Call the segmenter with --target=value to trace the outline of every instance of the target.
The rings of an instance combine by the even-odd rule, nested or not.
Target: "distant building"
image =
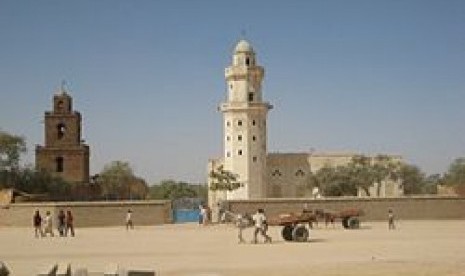
[[[73,109],[71,96],[67,94],[63,87],[53,98],[53,111],[45,111],[44,129],[45,145],[36,145],[36,169],[43,170],[72,183],[89,183],[89,157],[90,153],[89,146],[84,143],[81,139],[81,114]]]
[[[262,89],[262,82],[265,72],[263,67],[258,64],[255,51],[247,41],[241,39],[235,47],[232,59],[232,64],[225,69],[225,73],[227,94],[225,102],[221,103],[219,109],[223,114],[223,138],[224,152],[222,158],[210,160],[208,164],[208,172],[222,164],[225,169],[234,173],[239,176],[239,181],[243,183],[243,187],[231,192],[213,192],[209,190],[209,201],[212,203],[228,199],[282,198],[286,197],[311,197],[311,191],[307,185],[310,172],[315,172],[325,166],[347,165],[356,154],[352,153],[267,153],[267,113],[273,106],[263,100]],[[397,196],[403,194],[401,183],[392,181],[373,185],[371,191],[379,190],[382,197]],[[395,160],[401,161],[401,156],[390,156]],[[363,192],[359,190],[359,196],[364,196]]]

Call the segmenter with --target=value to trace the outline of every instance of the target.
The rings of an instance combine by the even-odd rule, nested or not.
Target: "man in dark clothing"
[[[66,219],[66,225],[65,236],[69,235],[68,234],[69,231],[72,237],[76,236],[75,235],[74,228],[74,219],[72,214],[70,210],[67,210]]]
[[[59,234],[61,237],[65,236],[65,214],[63,210],[60,210],[57,218],[58,220],[58,230]]]
[[[36,210],[34,215],[33,218],[33,224],[35,232],[35,237],[38,238],[40,233],[40,237],[43,237],[44,235],[44,234],[42,230],[42,218],[40,214],[39,210]]]

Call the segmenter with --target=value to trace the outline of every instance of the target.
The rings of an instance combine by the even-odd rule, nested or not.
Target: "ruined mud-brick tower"
[[[46,111],[44,123],[45,142],[44,146],[36,145],[36,168],[39,170],[44,170],[69,182],[76,183],[89,183],[89,157],[90,153],[89,148],[81,139],[81,114],[73,109],[71,96],[67,94],[63,87],[53,98],[53,111]]]
[[[220,105],[220,110],[223,114],[224,140],[224,168],[238,175],[238,180],[244,184],[241,188],[227,193],[227,199],[240,199],[263,198],[267,197],[266,182],[267,136],[266,125],[268,112],[272,107],[268,102],[264,102],[262,98],[262,82],[264,75],[264,68],[258,65],[253,47],[246,41],[241,39],[235,47],[231,65],[225,69],[225,74],[227,89],[226,101]]]

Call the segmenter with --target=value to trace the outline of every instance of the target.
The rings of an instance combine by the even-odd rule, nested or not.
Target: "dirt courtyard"
[[[284,242],[280,235],[281,227],[271,227],[269,232],[273,239],[273,244],[238,244],[236,227],[229,225],[200,226],[196,224],[167,225],[146,227],[137,227],[131,231],[127,231],[122,227],[76,229],[76,238],[34,238],[33,230],[28,228],[0,228],[0,260],[6,263],[14,275],[34,275],[43,265],[55,262],[70,262],[73,268],[86,267],[91,271],[102,271],[110,264],[119,264],[125,267],[153,269],[160,275],[201,275],[205,276],[222,275],[409,275],[465,275],[465,221],[400,221],[396,230],[388,231],[386,222],[370,222],[362,223],[362,230],[344,230],[339,224],[334,228],[321,226],[311,231],[311,241],[306,243],[296,243]],[[251,240],[253,229],[247,229],[244,234],[247,240]]]

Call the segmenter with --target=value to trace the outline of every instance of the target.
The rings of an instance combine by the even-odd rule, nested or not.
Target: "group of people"
[[[236,218],[236,225],[238,228],[238,235],[239,243],[244,243],[245,241],[243,237],[243,230],[252,224],[254,227],[254,231],[252,243],[258,243],[258,233],[264,238],[264,243],[272,243],[272,238],[267,234],[268,228],[268,224],[264,209],[259,208],[255,214],[251,217],[247,214],[243,215],[239,214]]]
[[[33,217],[33,224],[36,238],[41,237],[45,237],[48,235],[54,237],[53,219],[50,211],[46,211],[45,217],[43,219],[39,210],[36,210]],[[57,217],[57,229],[60,237],[64,237],[69,235],[73,237],[75,236],[74,227],[74,218],[70,210],[67,210],[65,214],[64,210],[59,210]]]
[[[243,215],[239,214],[236,218],[236,225],[239,230],[238,235],[239,243],[244,243],[243,232],[244,229],[252,225],[254,226],[254,231],[252,243],[258,243],[258,233],[263,237],[265,243],[271,243],[272,241],[271,237],[267,234],[268,224],[264,209],[259,208],[253,216],[247,214]],[[43,219],[38,209],[36,210],[33,217],[33,224],[36,238],[41,237],[45,237],[49,235],[54,238],[53,221],[50,211],[46,211],[45,217]],[[57,218],[58,223],[57,228],[60,237],[65,237],[69,235],[73,237],[75,236],[74,227],[74,219],[70,209],[65,212],[61,209],[58,213]],[[211,221],[211,211],[209,207],[204,205],[200,205],[199,224],[206,225]],[[395,229],[394,216],[393,210],[389,207],[388,214],[388,228],[391,230]],[[126,215],[126,229],[129,230],[134,228],[132,217],[132,212],[129,208]]]

